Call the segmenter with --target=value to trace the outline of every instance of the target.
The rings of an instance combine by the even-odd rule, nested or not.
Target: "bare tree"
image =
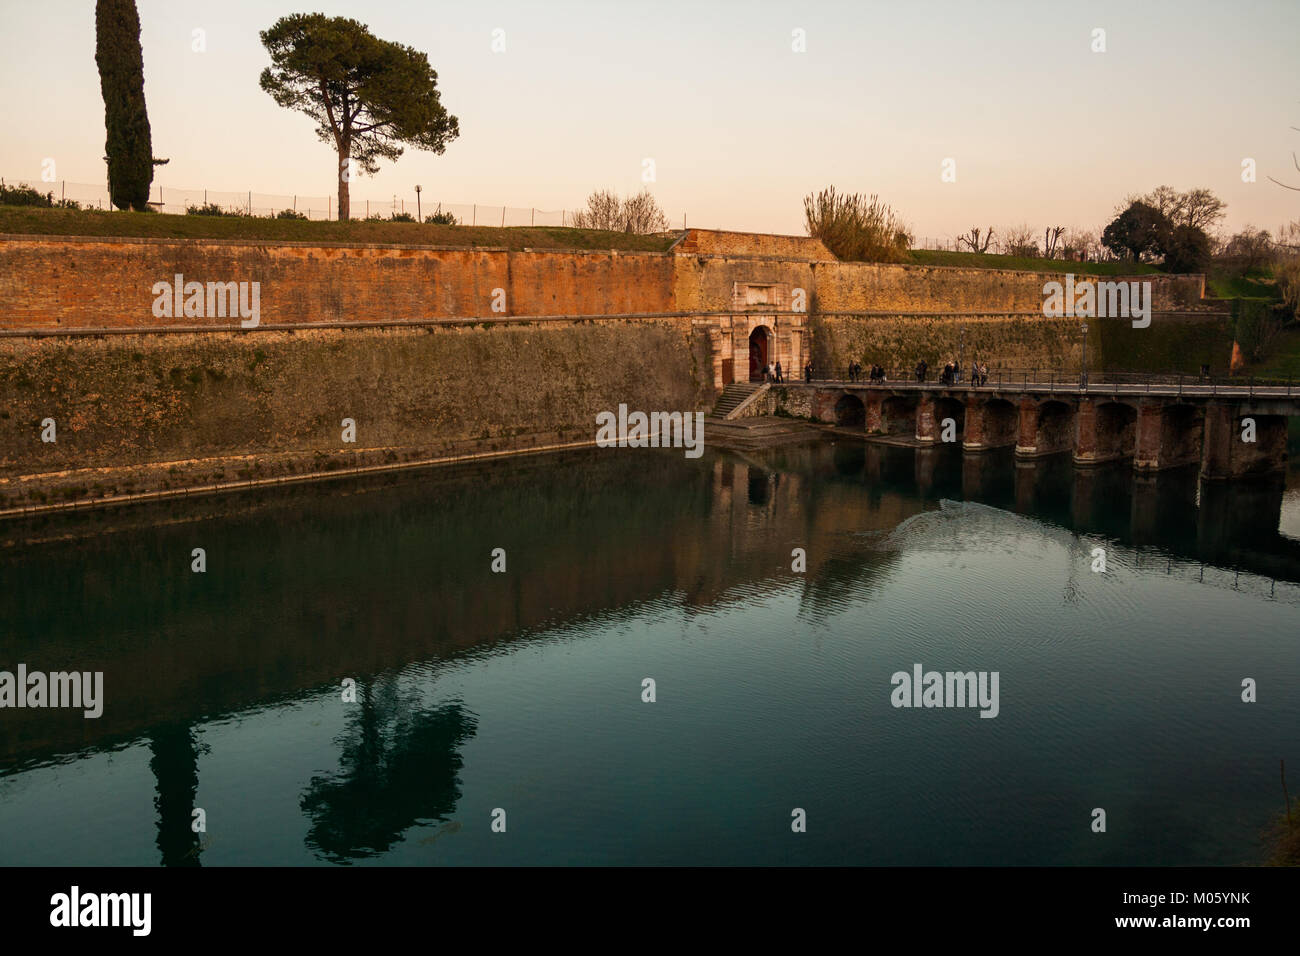
[[[1058,245],[1065,230],[1064,226],[1046,227],[1043,246],[1043,257],[1049,259],[1055,258]]]
[[[1183,194],[1176,222],[1208,232],[1211,227],[1224,217],[1226,206],[1209,188],[1196,188]]]
[[[1289,190],[1296,191],[1300,191],[1300,186],[1293,186],[1282,182],[1270,175],[1268,177],[1272,182]],[[1300,170],[1300,159],[1297,159],[1296,153],[1292,151],[1293,164],[1299,172]],[[1296,127],[1291,128],[1296,129]]]
[[[1260,230],[1248,225],[1241,231],[1229,238],[1222,246],[1220,256],[1230,259],[1240,275],[1245,276],[1259,268],[1272,257],[1273,249],[1272,237],[1268,231]]]
[[[958,245],[966,245],[972,253],[985,254],[993,241],[994,231],[990,225],[981,238],[981,230],[977,227],[973,227],[969,233],[957,236]]]
[[[1288,310],[1293,317],[1300,317],[1300,220],[1296,220],[1283,227],[1279,232],[1277,241],[1274,245],[1273,272],[1279,291]]]
[[[572,225],[577,228],[611,231],[621,231],[622,227],[621,211],[622,204],[617,194],[609,190],[597,190],[588,196],[586,209],[574,213],[572,217]]]
[[[650,234],[666,231],[668,227],[667,217],[649,190],[644,190],[639,194],[624,200],[621,211],[623,231],[639,234]]]
[[[1040,255],[1032,228],[1026,224],[1022,224],[1004,229],[1001,247],[1003,254],[1019,257],[1030,258],[1036,258]]]
[[[1271,176],[1267,176],[1272,182],[1289,190],[1296,191],[1300,191],[1300,186],[1291,186]],[[1293,164],[1298,172],[1300,172],[1300,159],[1297,159],[1296,151],[1292,151]],[[1292,126],[1289,128],[1295,131],[1300,131],[1300,127]]]
[[[668,227],[667,217],[653,196],[648,190],[624,200],[611,190],[597,190],[588,197],[586,209],[573,213],[572,225],[576,228],[646,234],[665,231]]]
[[[1163,216],[1171,221],[1176,220],[1182,199],[1182,194],[1168,185],[1160,185],[1147,194],[1134,194],[1127,196],[1122,204],[1116,210],[1117,214],[1136,202],[1140,202],[1155,209]]]
[[[1063,258],[1084,261],[1095,260],[1099,254],[1100,244],[1096,231],[1073,229],[1067,231],[1062,241],[1061,253]]]
[[[1162,184],[1148,194],[1131,196],[1125,200],[1125,207],[1134,202],[1141,202],[1156,209],[1169,220],[1172,225],[1184,225],[1207,231],[1223,217],[1226,206],[1209,188],[1197,188],[1182,192]]]

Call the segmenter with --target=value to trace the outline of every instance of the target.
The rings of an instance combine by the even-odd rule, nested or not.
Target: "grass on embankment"
[[[919,265],[1065,273],[1122,276],[1146,274],[1158,274],[1160,270],[1148,264],[1129,262],[1081,262],[1069,260],[1029,258],[1003,255],[966,252],[913,249],[909,253],[909,262]]]
[[[231,240],[486,247],[555,250],[604,250],[664,252],[678,235],[646,235],[556,227],[521,227],[455,226],[383,221],[311,221],[248,217],[227,217],[91,210],[72,210],[0,205],[0,234]]]
[[[1246,276],[1230,273],[1221,273],[1212,269],[1207,279],[1207,292],[1214,297],[1227,299],[1232,298],[1257,298],[1278,301],[1282,299],[1276,282],[1270,274],[1262,273]]]
[[[1294,323],[1281,329],[1268,347],[1268,356],[1258,363],[1249,363],[1243,373],[1263,378],[1293,379],[1300,383],[1300,324]]]

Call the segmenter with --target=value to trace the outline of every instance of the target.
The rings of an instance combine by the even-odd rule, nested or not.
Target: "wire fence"
[[[1024,258],[1047,258],[1058,259],[1064,262],[1069,261],[1115,262],[1121,259],[1103,246],[1068,255],[1060,248],[1050,257],[1043,256],[1041,249],[1035,249],[1033,255],[1025,255]],[[945,252],[975,252],[968,244],[957,238],[922,236],[913,240],[911,249]],[[1001,245],[998,241],[994,241],[985,252],[990,255],[1017,255]]]
[[[178,187],[156,184],[151,188],[150,206],[160,212],[182,214],[205,209],[229,215],[290,218],[286,209],[298,217],[321,221],[338,219],[337,198],[331,195],[297,195]],[[352,219],[389,219],[395,216],[408,216],[420,221],[437,214],[453,215],[459,224],[487,226],[572,226],[574,211],[443,201],[413,192],[409,196],[393,195],[385,199],[350,197],[350,215]],[[50,199],[53,204],[107,210],[112,208],[107,184],[78,183],[62,180],[50,182],[2,177],[0,183],[10,187],[27,187]]]

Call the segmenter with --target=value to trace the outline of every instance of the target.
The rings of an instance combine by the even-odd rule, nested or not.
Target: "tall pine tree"
[[[153,173],[151,134],[144,97],[142,48],[140,42],[140,21],[134,0],[96,0],[96,61],[100,75],[102,95],[105,103],[106,149],[110,197],[114,206],[123,209],[146,210]]]

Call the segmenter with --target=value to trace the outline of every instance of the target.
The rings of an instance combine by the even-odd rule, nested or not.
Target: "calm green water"
[[[888,448],[842,441],[749,455],[611,449],[0,524],[0,669],[103,671],[104,715],[93,721],[72,710],[0,710],[0,864],[1231,864],[1262,859],[1260,833],[1282,809],[1277,760],[1289,757],[1300,779],[1300,484],[1203,487],[1185,473],[1139,483],[1127,467],[1076,472],[1066,458],[1024,467],[1008,457]],[[975,708],[893,708],[891,674],[923,669],[999,673],[999,715],[985,720]],[[1258,703],[1240,702],[1242,679],[1258,681]],[[206,549],[207,572],[191,572],[192,548]],[[1090,831],[1095,807],[1107,811],[1107,833]],[[793,548],[807,551],[807,572],[791,572]],[[1107,573],[1091,571],[1095,547],[1106,548]],[[506,572],[492,573],[492,549],[506,550]],[[806,811],[807,832],[791,832],[793,809]],[[190,830],[195,807],[206,814],[206,834]],[[655,680],[656,701],[642,702],[642,679]],[[356,702],[343,702],[343,680],[356,681]],[[495,809],[505,810],[505,833],[491,830]]]

